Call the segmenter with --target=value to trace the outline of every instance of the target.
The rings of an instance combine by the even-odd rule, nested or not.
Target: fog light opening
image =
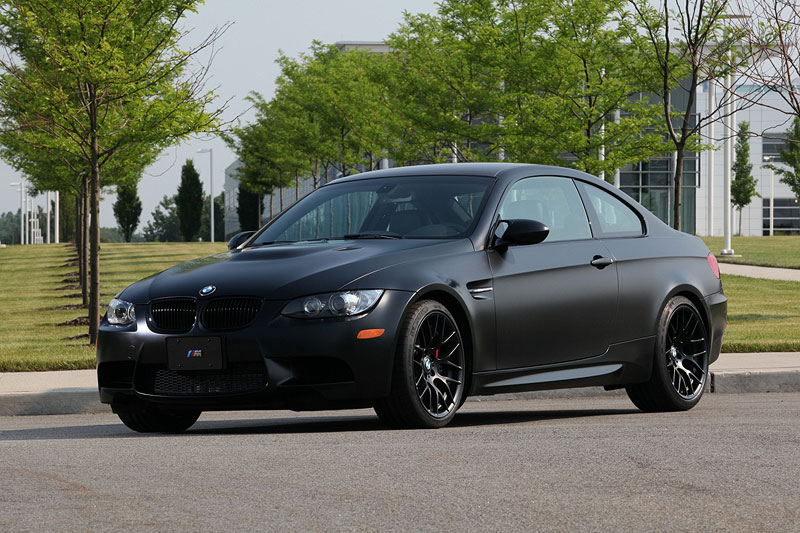
[[[384,329],[366,329],[360,331],[357,336],[357,339],[370,339],[379,337],[383,335],[385,331]]]

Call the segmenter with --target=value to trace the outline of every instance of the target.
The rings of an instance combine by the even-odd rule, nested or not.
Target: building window
[[[795,235],[800,234],[800,203],[797,198],[774,198],[773,229],[774,233],[780,235],[780,234]],[[769,235],[770,218],[769,215],[769,198],[764,198],[762,214],[763,218],[763,235]]]
[[[784,133],[765,133],[762,139],[762,154],[766,157],[772,157],[772,162],[781,162],[780,154],[778,150],[781,149],[786,150],[787,148]]]
[[[673,225],[673,192],[672,181],[674,174],[674,164],[671,156],[667,156],[624,166],[620,172],[620,186],[621,190],[640,203],[668,225]],[[699,174],[699,158],[697,153],[687,152],[683,163],[682,216],[682,230],[688,233],[695,233],[696,203],[696,188],[700,185]]]

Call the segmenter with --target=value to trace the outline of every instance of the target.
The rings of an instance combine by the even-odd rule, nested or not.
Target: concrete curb
[[[39,392],[0,393],[0,416],[87,414],[106,413],[110,412],[110,407],[99,402],[98,392],[96,388],[73,387]],[[759,393],[782,392],[800,392],[800,369],[783,369],[772,371],[711,371],[710,393]],[[563,389],[472,397],[468,401],[486,402],[519,399],[569,398],[614,395],[624,395],[624,390],[605,391],[602,387],[588,387],[576,389]]]
[[[0,416],[56,415],[73,414],[89,414],[111,412],[110,406],[100,403],[97,388],[71,388],[61,390],[32,393],[20,393],[0,394]]]
[[[800,392],[800,370],[777,370],[775,371],[724,371],[711,373],[711,393],[755,393],[778,392]]]

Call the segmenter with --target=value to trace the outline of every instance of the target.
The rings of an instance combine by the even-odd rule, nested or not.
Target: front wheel
[[[462,402],[465,392],[465,372],[466,364],[462,338],[456,322],[446,307],[436,301],[426,300],[415,304],[408,310],[402,324],[393,372],[390,397],[376,401],[375,410],[381,420],[391,426],[398,428],[436,428],[445,426],[451,421]]]
[[[138,404],[127,407],[124,411],[117,412],[118,417],[128,428],[138,432],[147,433],[182,433],[194,424],[202,412],[198,410],[170,410],[157,405]]]
[[[652,373],[649,382],[627,386],[626,391],[634,404],[645,412],[688,410],[695,406],[701,398],[707,381],[708,371],[708,336],[704,322],[696,306],[687,298],[679,296],[671,299],[664,308],[659,319]]]

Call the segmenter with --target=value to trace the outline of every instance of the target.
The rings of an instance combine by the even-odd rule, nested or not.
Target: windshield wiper
[[[357,239],[403,239],[404,237],[400,234],[389,232],[364,232],[362,233],[348,234],[343,237],[344,240]]]

